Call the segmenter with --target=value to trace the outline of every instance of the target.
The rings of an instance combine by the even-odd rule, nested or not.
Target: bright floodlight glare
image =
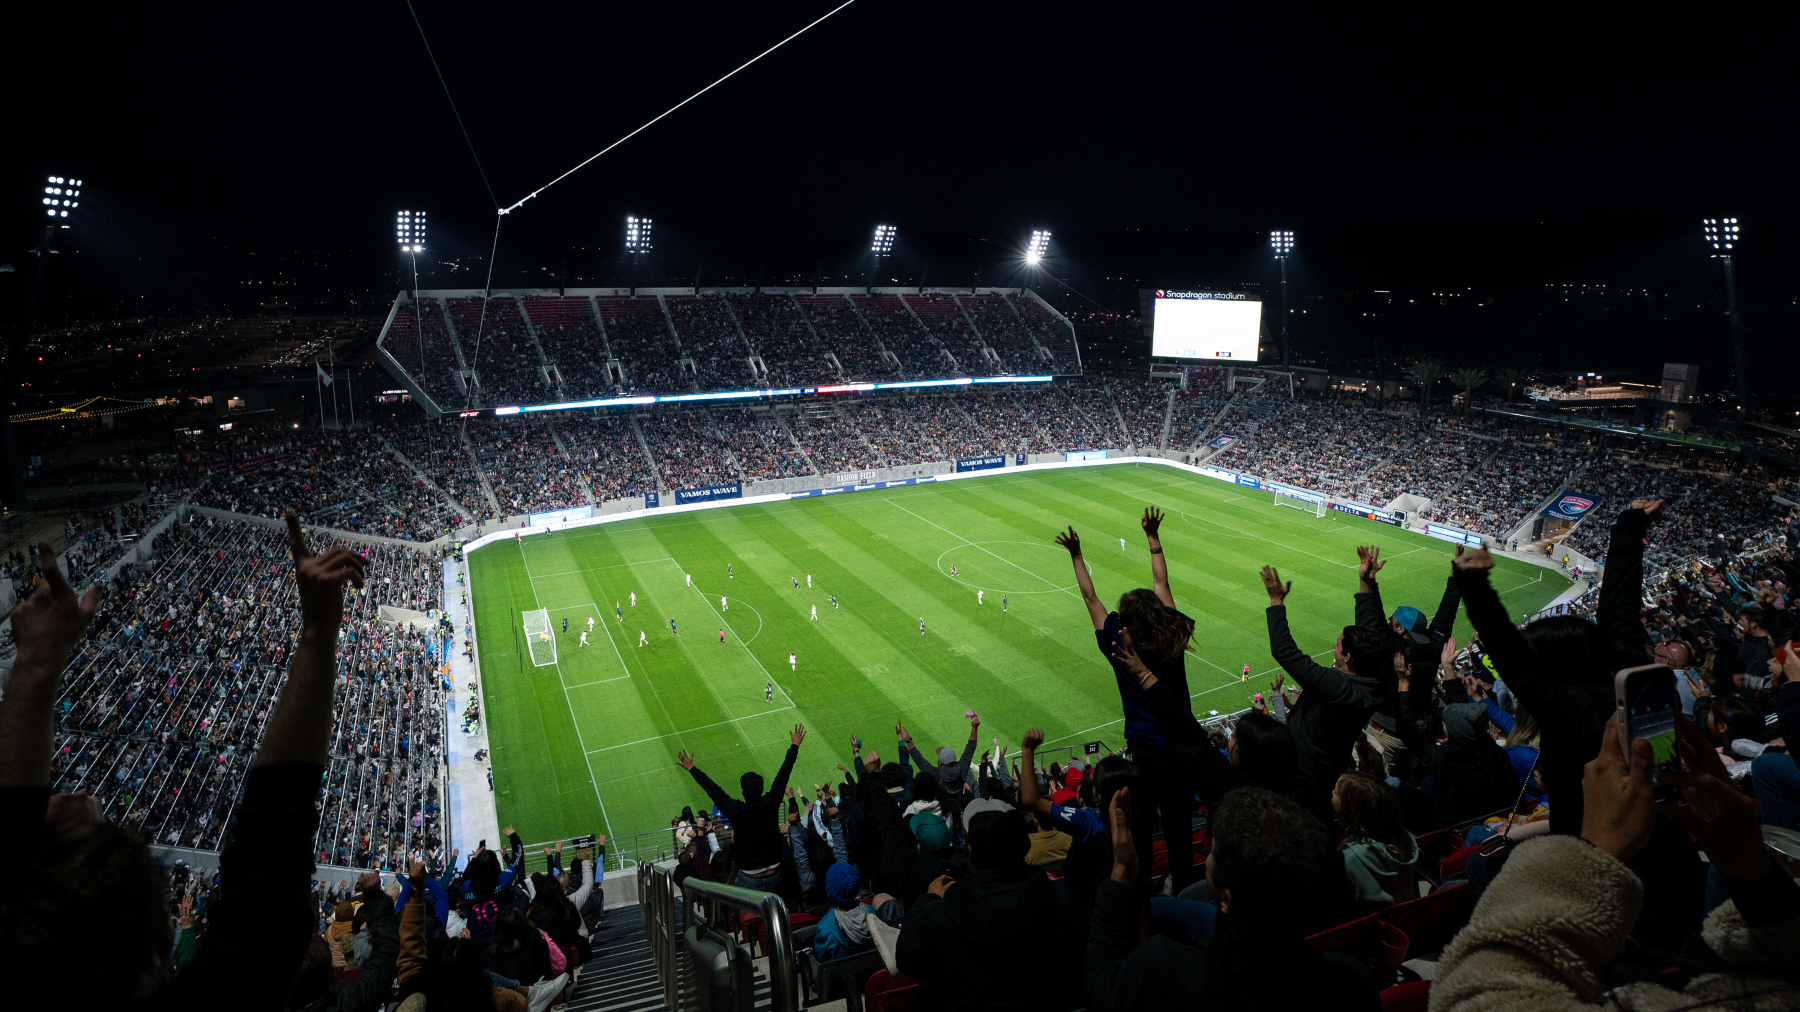
[[[398,211],[396,229],[400,251],[416,253],[424,251],[426,234],[426,212],[421,212]]]
[[[82,180],[58,176],[48,176],[41,204],[46,207],[47,216],[51,218],[67,218],[72,210],[79,207],[78,199]]]
[[[1703,219],[1703,229],[1705,238],[1715,251],[1714,256],[1728,255],[1740,238],[1738,220],[1733,218]]]
[[[1276,258],[1284,259],[1291,255],[1294,243],[1292,231],[1272,231],[1270,242]]]
[[[1027,261],[1036,263],[1046,255],[1051,233],[1045,230],[1034,230],[1027,251]]]
[[[646,252],[653,248],[652,236],[653,220],[649,218],[640,218],[629,215],[626,220],[625,245],[626,252]]]
[[[897,232],[897,227],[889,225],[876,225],[871,250],[877,257],[890,255]]]

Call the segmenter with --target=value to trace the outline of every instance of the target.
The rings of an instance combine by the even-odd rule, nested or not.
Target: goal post
[[[1302,496],[1279,490],[1270,490],[1273,497],[1273,505],[1298,509],[1320,517],[1325,516],[1325,500],[1323,496],[1312,495]]]
[[[533,664],[539,667],[552,665],[557,662],[555,639],[547,609],[537,609],[523,612],[523,627],[530,656]]]

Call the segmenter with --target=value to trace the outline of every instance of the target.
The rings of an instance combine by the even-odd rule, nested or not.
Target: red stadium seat
[[[1403,983],[1386,989],[1381,992],[1382,1012],[1427,1012],[1431,982],[1427,979]]]
[[[1439,880],[1463,873],[1466,869],[1467,860],[1480,848],[1481,843],[1464,846],[1451,853],[1444,858],[1438,870]]]
[[[1397,967],[1405,959],[1410,943],[1404,932],[1383,921],[1380,913],[1375,913],[1310,936],[1308,940],[1319,953],[1340,952],[1371,966]]]
[[[1408,937],[1417,951],[1426,952],[1441,950],[1469,921],[1473,909],[1472,889],[1466,881],[1439,890],[1421,898],[1395,904],[1376,914],[1379,919],[1402,930]]]
[[[892,978],[884,967],[875,971],[866,982],[863,992],[863,1007],[866,1012],[907,1012],[920,987],[903,974]]]

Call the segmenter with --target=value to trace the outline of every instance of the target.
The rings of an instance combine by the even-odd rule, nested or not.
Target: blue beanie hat
[[[859,877],[856,868],[849,864],[840,862],[834,864],[828,869],[825,879],[825,889],[827,897],[834,906],[843,909],[848,909],[856,904],[859,887]]]

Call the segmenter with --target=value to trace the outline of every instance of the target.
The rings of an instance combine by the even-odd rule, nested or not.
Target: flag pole
[[[321,383],[323,373],[315,359],[315,387],[319,403],[321,432],[324,432],[323,413],[323,387]]]

